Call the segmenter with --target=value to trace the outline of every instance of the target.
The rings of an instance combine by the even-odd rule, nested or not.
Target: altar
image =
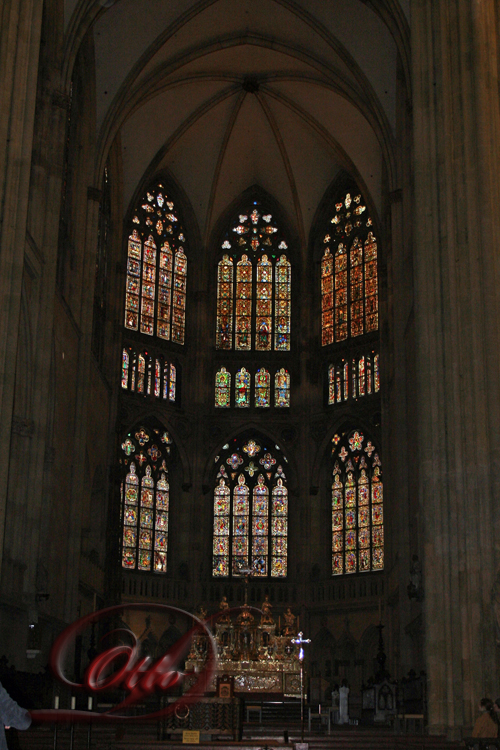
[[[221,693],[221,685],[230,685],[230,692],[243,697],[247,695],[257,696],[271,695],[300,698],[300,668],[298,648],[292,641],[296,634],[296,619],[289,607],[284,615],[283,628],[280,621],[276,623],[271,614],[271,605],[266,597],[260,611],[253,610],[246,604],[235,610],[230,610],[224,596],[220,610],[213,618],[213,632],[217,647],[218,662],[216,671],[207,692]],[[185,667],[186,671],[196,673],[202,669],[207,654],[207,635],[195,635],[193,639]]]

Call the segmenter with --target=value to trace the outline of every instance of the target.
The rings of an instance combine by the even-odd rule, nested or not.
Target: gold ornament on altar
[[[269,601],[268,595],[266,595],[264,601],[261,606],[262,613],[260,623],[262,625],[275,625],[275,622],[273,618],[271,613],[272,605]]]

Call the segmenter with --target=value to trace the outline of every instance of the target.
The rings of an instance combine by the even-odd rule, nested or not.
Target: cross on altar
[[[297,637],[292,639],[292,643],[299,645],[300,645],[299,656],[299,660],[302,664],[304,657],[304,651],[302,647],[302,644],[309,644],[311,641],[311,639],[304,639],[302,638],[303,634],[300,630]]]
[[[303,639],[303,633],[301,630],[296,638],[291,639],[291,642],[300,646],[299,651],[300,673],[301,701],[301,741],[303,744],[304,738],[304,695],[303,672],[303,667],[304,655],[303,644],[308,644],[312,641],[309,639]]]

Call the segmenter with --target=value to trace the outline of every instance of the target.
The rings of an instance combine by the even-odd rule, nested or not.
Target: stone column
[[[431,734],[446,731],[453,737],[470,730],[478,698],[497,691],[492,613],[489,595],[498,564],[498,541],[496,551],[493,508],[499,493],[499,332],[500,142],[497,31],[494,0],[472,3],[465,0],[413,0],[412,17],[415,212],[414,217],[414,246],[418,435],[420,451],[420,477],[419,498],[424,525],[424,567],[426,654],[428,678],[429,726]]]
[[[15,377],[15,364],[17,347],[27,214],[38,66],[43,1],[39,0],[6,0],[2,7],[0,20],[0,145],[0,286],[0,450],[2,457],[0,464],[0,567],[3,548],[5,515]]]

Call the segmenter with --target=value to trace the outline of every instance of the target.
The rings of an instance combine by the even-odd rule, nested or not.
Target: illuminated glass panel
[[[136,229],[134,229],[128,240],[127,278],[126,285],[125,318],[125,327],[131,330],[138,330],[139,312],[139,296],[141,269],[141,241]]]
[[[230,402],[231,374],[223,367],[216,373],[215,384],[215,406],[219,408],[230,408]]]
[[[140,331],[148,335],[154,335],[154,318],[155,298],[156,276],[156,247],[153,237],[151,236],[144,242],[143,253],[142,282],[141,318]]]
[[[270,374],[266,369],[260,368],[255,375],[255,406],[266,408],[270,407]]]
[[[269,533],[269,490],[265,483],[264,476],[259,474],[257,482],[253,490],[252,517],[252,566],[256,572],[255,575],[262,576],[268,576]]]
[[[129,352],[124,348],[122,352],[122,365],[121,384],[122,388],[127,389],[128,387],[129,369],[129,365],[130,361]]]
[[[276,264],[275,271],[275,340],[274,347],[276,351],[288,351],[290,348],[290,330],[291,308],[291,265],[285,255],[282,255]]]
[[[184,345],[185,331],[186,287],[187,271],[187,259],[181,247],[179,248],[175,255],[173,285],[173,295],[172,336],[172,341]]]
[[[321,272],[322,318],[322,346],[327,345],[378,330],[378,295],[377,242],[371,229],[373,222],[367,213],[360,194],[352,196],[346,192],[344,199],[335,204],[335,213],[331,220],[332,227],[331,232],[325,235],[324,242],[327,246],[322,258]]]
[[[146,370],[145,358],[141,353],[138,358],[138,365],[137,388],[137,393],[144,393],[145,381],[145,368]]]
[[[233,316],[233,262],[226,253],[218,264],[217,317],[216,340],[216,349],[228,350],[232,348]]]
[[[369,332],[378,330],[378,281],[377,258],[377,243],[371,230],[364,244],[364,259],[365,263],[364,272],[365,281],[366,331]]]
[[[152,430],[141,426],[136,432],[132,431],[121,445],[123,456],[122,460],[126,468],[121,514],[122,522],[122,565],[125,569],[165,573],[167,569],[169,494],[166,463],[170,454],[172,442],[167,432],[157,428]]]
[[[352,358],[350,361],[343,359],[337,364],[328,365],[327,377],[328,381],[328,405],[339,403],[348,399],[349,395],[353,398],[363,397],[379,391],[380,387],[379,364],[379,355],[372,351]]]
[[[282,368],[275,373],[275,406],[281,408],[285,408],[290,406],[290,376],[288,372],[285,368]]]
[[[364,334],[363,295],[363,245],[356,236],[351,246],[350,253],[350,306],[351,336],[354,337]]]
[[[213,575],[228,577],[230,572],[229,565],[230,518],[230,489],[226,485],[224,478],[221,478],[214,492],[214,523],[213,546]]]
[[[235,330],[235,348],[238,350],[251,350],[251,326],[252,304],[252,264],[247,255],[243,255],[241,259],[237,264],[236,275],[236,307]]]
[[[322,258],[321,269],[321,286],[322,308],[322,346],[333,343],[334,339],[334,327],[333,323],[334,309],[333,278],[333,257],[328,246]]]
[[[335,341],[341,341],[346,339],[348,334],[347,323],[347,253],[344,245],[340,243],[335,254]]]
[[[227,231],[221,246],[225,254],[219,262],[218,278],[216,348],[229,350],[233,348],[233,324],[235,333],[234,349],[239,350],[250,350],[253,345],[256,350],[265,351],[288,351],[290,347],[291,303],[291,264],[283,252],[289,248],[270,214],[263,210],[258,202],[254,202],[250,208],[240,213]],[[236,264],[236,291],[233,298],[234,268]]]
[[[169,397],[169,401],[175,402],[176,398],[177,378],[177,372],[176,368],[174,364],[170,364],[170,374]]]
[[[288,516],[288,490],[283,484],[283,480],[278,478],[275,486],[272,491],[271,535],[271,577],[286,577],[287,573],[287,534],[288,530],[287,526]]]
[[[173,256],[169,242],[165,242],[162,246],[160,252],[160,264],[158,286],[158,336],[166,340],[170,340],[171,320],[171,299],[173,266]]]
[[[263,255],[257,264],[256,303],[256,336],[255,349],[263,351],[271,350],[272,332],[272,286],[273,270],[271,262],[268,259],[267,255]]]
[[[235,382],[235,407],[250,407],[250,373],[243,367],[236,373]]]
[[[247,567],[249,558],[249,522],[250,516],[249,489],[245,482],[244,474],[240,474],[238,478],[238,483],[233,490],[232,547],[232,573],[237,575],[242,567]]]
[[[156,398],[160,398],[161,392],[161,363],[157,358],[155,361],[155,378],[154,393]]]
[[[380,461],[373,443],[365,438],[360,430],[333,437],[332,458],[334,464],[332,490],[332,574],[336,575],[382,569],[384,562],[383,513],[383,491]]]
[[[155,334],[160,338],[183,344],[185,336],[185,319],[187,260],[183,248],[185,238],[173,202],[166,196],[162,183],[158,183],[147,191],[143,199],[135,208],[132,219],[133,229],[128,241],[128,252],[125,309],[125,328],[151,336]]]
[[[286,459],[273,444],[266,445],[263,440],[250,438],[246,440],[233,439],[221,449],[217,458],[218,472],[214,492],[213,575],[227,577],[240,575],[240,569],[250,564],[256,576],[276,578],[287,576],[288,498],[285,473]]]

